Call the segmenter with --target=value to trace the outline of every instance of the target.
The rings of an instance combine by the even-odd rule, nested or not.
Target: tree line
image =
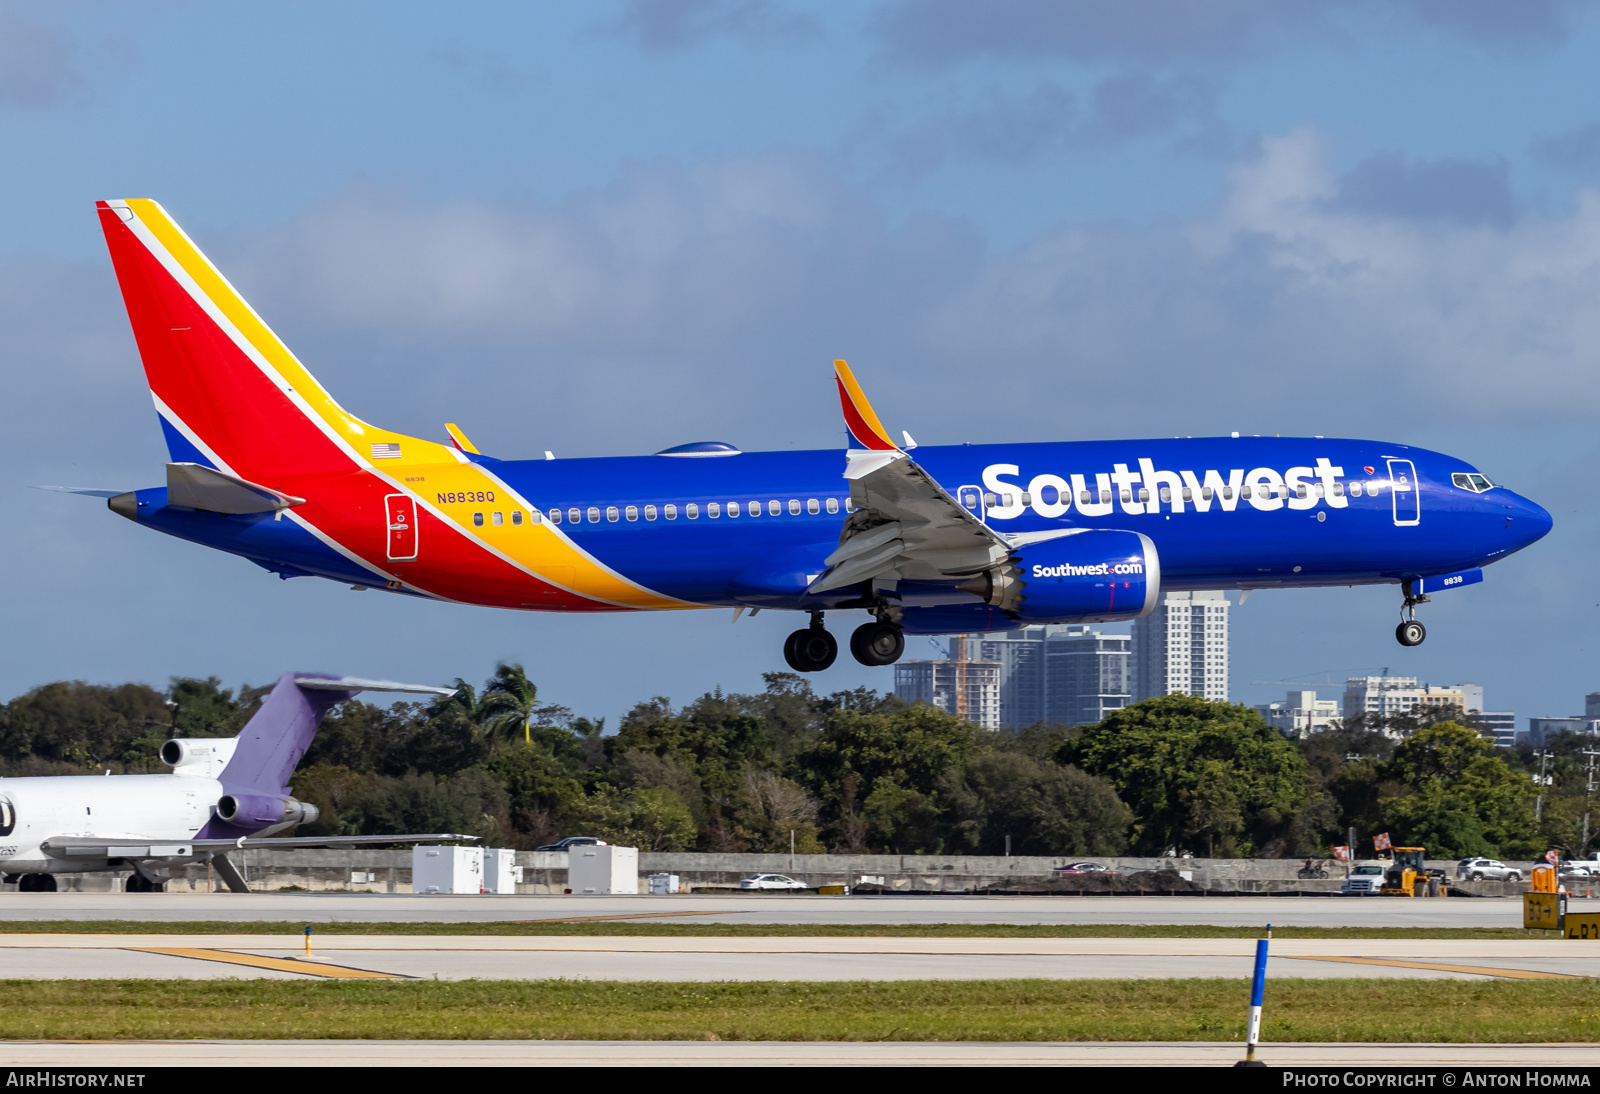
[[[1497,749],[1473,720],[1450,710],[1387,718],[1360,718],[1304,738],[1286,738],[1249,707],[1175,695],[1134,704],[1091,726],[988,731],[928,706],[862,689],[819,695],[796,673],[768,673],[758,694],[708,693],[679,708],[662,696],[635,705],[616,729],[539,700],[537,687],[518,664],[500,664],[481,688],[458,679],[456,695],[428,703],[345,702],[330,712],[294,777],[295,794],[322,810],[305,835],[455,830],[525,849],[576,833],[652,850],[766,851],[921,854],[1000,854],[1008,843],[1014,855],[1079,856],[1190,854],[1206,857],[1326,856],[1354,827],[1363,857],[1378,831],[1440,857],[1481,855],[1525,860],[1554,847],[1576,856],[1593,844],[1582,751],[1589,738],[1565,737],[1549,744],[1551,786],[1536,786],[1531,751]],[[156,750],[170,736],[210,737],[236,734],[269,689],[225,689],[217,679],[177,678],[165,692],[140,684],[51,683],[0,706],[0,776],[161,771]]]

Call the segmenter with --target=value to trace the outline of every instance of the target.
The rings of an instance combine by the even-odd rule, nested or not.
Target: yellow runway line
[[[1357,957],[1294,955],[1275,955],[1284,959],[1349,963],[1472,974],[1502,978],[1537,980],[1579,980],[1589,978],[1579,975],[1517,969]]]
[[[298,959],[287,959],[201,948],[177,947],[124,947],[132,951],[246,966],[321,978],[338,979],[409,979],[405,975],[354,968]]]

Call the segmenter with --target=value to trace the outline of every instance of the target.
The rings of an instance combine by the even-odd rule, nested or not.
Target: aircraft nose
[[[1550,532],[1553,526],[1553,519],[1548,511],[1536,503],[1519,495],[1508,492],[1509,496],[1502,511],[1505,519],[1505,530],[1514,538],[1517,550],[1536,542]]]

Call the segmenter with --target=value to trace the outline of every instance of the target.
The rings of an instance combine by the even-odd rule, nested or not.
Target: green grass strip
[[[1264,928],[1202,925],[1125,924],[1024,924],[947,923],[925,924],[774,924],[638,921],[350,922],[321,922],[314,920],[251,921],[0,920],[0,934],[297,934],[309,921],[315,934],[334,935],[762,937],[1149,938],[1259,938]],[[1518,939],[1558,937],[1557,933],[1513,927],[1273,927],[1274,938],[1339,939]],[[1520,918],[1520,907],[1507,906],[1507,921]]]
[[[668,1039],[880,1041],[1243,1040],[1248,990],[1241,980],[987,981],[627,983],[584,981],[345,982],[84,980],[0,982],[0,1025],[7,1039],[275,1038],[419,1039]],[[1316,980],[1278,978],[1268,986],[1263,1040],[1389,1042],[1565,1042],[1594,1040],[1600,1000],[1591,981]]]

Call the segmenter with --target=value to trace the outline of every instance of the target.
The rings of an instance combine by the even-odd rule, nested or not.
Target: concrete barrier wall
[[[961,891],[977,888],[1004,888],[1007,882],[1050,877],[1053,868],[1075,860],[1061,857],[733,854],[640,852],[640,878],[651,873],[674,873],[689,890],[735,889],[740,879],[758,873],[781,873],[811,885],[838,884],[859,885],[865,879],[878,879],[890,889],[913,891]],[[345,848],[325,850],[250,850],[236,855],[253,889],[403,893],[411,891],[411,850]],[[1329,865],[1330,881],[1308,882],[1295,877],[1303,860],[1128,858],[1094,859],[1121,873],[1174,871],[1211,890],[1261,892],[1291,889],[1336,890],[1345,868]],[[518,893],[561,893],[566,885],[566,853],[517,852],[516,861],[525,871]],[[226,888],[204,864],[175,870],[168,892],[218,892]],[[120,878],[109,874],[60,875],[57,882],[63,891],[103,892],[121,888]],[[1524,884],[1484,883],[1467,887],[1507,895],[1527,889]],[[1454,884],[1455,861],[1429,861],[1430,868],[1443,869]],[[1533,863],[1507,863],[1528,872]]]

